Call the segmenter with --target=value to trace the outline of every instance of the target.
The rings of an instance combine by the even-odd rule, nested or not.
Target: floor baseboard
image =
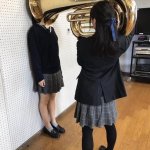
[[[20,146],[15,150],[21,150],[26,148],[29,147],[29,146],[33,139],[37,138],[43,131],[41,130],[43,129],[40,130],[31,137]],[[75,102],[66,109],[59,115],[58,114],[57,119],[59,119],[63,118],[66,114],[70,112],[75,105],[77,103]]]

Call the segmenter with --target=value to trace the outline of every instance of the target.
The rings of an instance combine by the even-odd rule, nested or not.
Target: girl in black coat
[[[93,150],[93,138],[92,134],[93,130],[93,127],[100,127],[105,126],[107,137],[107,141],[108,143],[107,148],[103,146],[100,147],[100,150],[113,150],[114,148],[117,132],[114,124],[116,120],[117,114],[115,103],[116,99],[126,96],[126,93],[120,72],[119,57],[125,52],[129,45],[133,35],[133,33],[126,37],[117,32],[116,27],[115,11],[109,2],[105,1],[100,1],[94,5],[91,11],[90,15],[92,23],[96,31],[92,37],[86,38],[80,37],[77,43],[77,59],[78,63],[81,67],[81,71],[78,78],[78,82],[76,90],[75,98],[77,102],[75,114],[76,121],[79,122],[82,127],[82,150]]]

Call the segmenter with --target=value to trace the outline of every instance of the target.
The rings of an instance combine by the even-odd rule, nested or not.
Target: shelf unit
[[[143,54],[137,54],[135,48],[135,46],[138,46],[138,48],[141,47],[145,47],[146,50],[146,47],[150,49],[150,41],[133,41],[132,44],[132,51],[131,58],[130,73],[130,77],[137,78],[141,78],[146,79],[144,78],[150,79],[150,64],[139,64],[139,60],[142,59],[149,59],[150,61],[150,54],[144,53],[143,51]],[[133,62],[135,62],[135,66],[133,69]]]

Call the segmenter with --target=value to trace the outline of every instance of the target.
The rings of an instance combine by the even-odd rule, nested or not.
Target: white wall
[[[0,14],[1,20],[0,18],[1,36],[1,48],[0,46],[1,51],[0,55],[1,59],[1,73],[3,86],[2,86],[4,93],[4,101],[2,101],[3,105],[5,106],[5,110],[7,115],[7,121],[8,130],[2,127],[1,130],[9,133],[10,144],[4,142],[7,142],[7,140],[3,140],[3,144],[12,145],[10,149],[14,149],[18,147],[32,135],[38,131],[41,127],[41,122],[40,117],[38,111],[38,99],[37,94],[32,92],[32,80],[31,73],[29,65],[28,56],[26,37],[27,31],[31,23],[26,12],[25,1],[16,0],[10,1],[0,0],[0,9],[1,13]],[[4,109],[0,109],[0,116],[2,113]]]
[[[75,36],[73,36],[72,31],[71,31],[69,22],[67,22],[66,17],[66,16],[68,12],[63,12],[65,13],[60,14],[58,18],[54,24],[54,27],[59,38],[60,56],[61,65],[63,73],[65,87],[62,90],[58,96],[57,107],[57,114],[59,114],[71,104],[74,102],[74,95],[76,84],[76,77],[78,76],[80,68],[77,64],[76,57],[76,42],[77,40]],[[69,32],[68,30],[69,28]]]
[[[150,6],[150,0],[135,0],[138,8],[149,8]]]
[[[120,58],[121,70],[124,72],[130,72],[130,68],[131,58],[132,45],[132,41],[130,45],[130,46],[126,52],[126,53],[123,54]],[[149,8],[150,6],[150,0],[135,0],[138,8]],[[133,40],[137,40],[138,36],[135,35],[133,38]]]
[[[0,61],[0,130],[1,128],[0,135],[0,150],[8,150],[6,149],[10,150],[11,148],[10,136],[9,132],[8,121],[6,107],[4,99],[5,100],[4,94],[5,95],[3,88],[3,81],[1,71],[1,59]]]
[[[0,87],[0,127],[1,130],[0,135],[0,150],[14,150],[27,140],[33,135],[41,129],[43,125],[39,114],[38,107],[38,95],[32,91],[33,86],[33,82],[30,69],[28,56],[27,41],[27,32],[30,26],[31,26],[31,22],[28,16],[26,8],[26,1],[18,0],[0,0],[0,31],[1,35],[0,40],[0,64],[1,62]],[[60,53],[60,58],[61,60],[65,86],[57,96],[57,110],[56,114],[58,115],[68,107],[74,102],[74,94],[76,83],[76,78],[79,72],[79,68],[76,62],[76,38],[71,34],[73,33],[66,31],[69,27],[69,23],[66,21],[65,14],[61,14],[55,24],[56,31],[59,37]]]

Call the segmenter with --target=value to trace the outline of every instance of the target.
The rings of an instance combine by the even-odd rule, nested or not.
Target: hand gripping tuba
[[[97,2],[102,0],[29,0],[29,4],[30,10],[34,18],[38,21],[39,21],[45,16],[43,15],[49,13],[50,17],[52,23],[53,22],[57,19],[58,14],[65,10],[72,9],[75,11],[71,13],[67,14],[67,19],[70,23],[73,34],[78,37],[79,36],[87,37],[93,35],[94,31],[91,24],[89,22],[90,17],[90,13],[91,7]],[[117,22],[117,26],[118,30],[126,35],[128,35],[133,29],[134,28],[137,16],[137,9],[136,4],[134,0],[106,0],[113,4],[116,14]]]

